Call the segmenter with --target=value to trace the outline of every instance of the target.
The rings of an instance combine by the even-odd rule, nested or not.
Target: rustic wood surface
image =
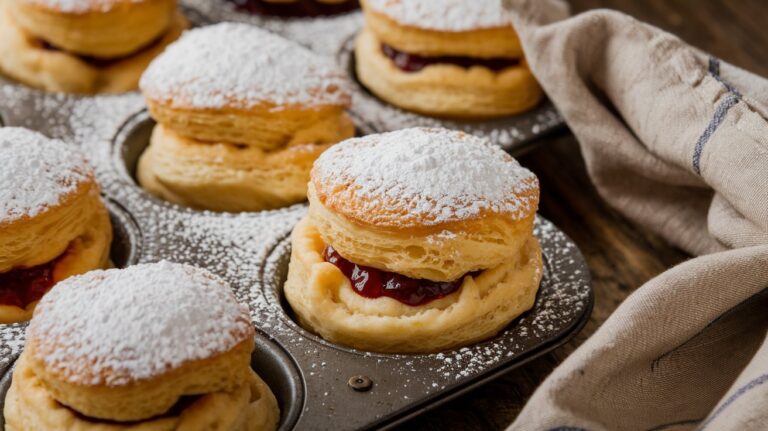
[[[542,194],[541,214],[554,222],[579,245],[592,272],[595,297],[595,307],[590,320],[582,332],[564,346],[501,378],[419,417],[402,426],[402,430],[502,430],[510,424],[536,388],[550,372],[593,333],[632,291],[667,268],[685,260],[688,256],[666,244],[662,239],[632,224],[604,203],[590,183],[575,138],[567,131],[548,138],[535,150],[520,158],[521,162],[535,172],[541,180]],[[570,0],[574,13],[596,8],[609,8],[619,10],[678,35],[686,41],[726,61],[764,76],[768,75],[768,0]]]

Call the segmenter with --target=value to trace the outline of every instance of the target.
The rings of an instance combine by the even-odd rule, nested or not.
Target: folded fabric
[[[660,234],[672,244],[698,257],[671,269],[637,289],[591,337],[544,381],[510,429],[517,430],[737,430],[768,429],[768,156],[768,81],[704,54],[674,36],[618,12],[598,10],[561,20],[565,5],[557,0],[504,0],[521,37],[530,67],[562,114],[580,143],[590,176],[602,196],[629,219]]]

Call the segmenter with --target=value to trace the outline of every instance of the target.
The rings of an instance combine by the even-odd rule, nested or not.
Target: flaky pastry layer
[[[310,170],[315,159],[334,142],[321,142],[316,144],[311,141],[297,142],[279,150],[266,151],[256,147],[240,147],[229,144],[213,144],[201,142],[183,137],[159,124],[153,132],[150,145],[139,161],[137,176],[141,185],[149,192],[171,202],[194,208],[218,211],[254,211],[279,208],[305,200]],[[354,133],[350,123],[346,138]]]
[[[176,0],[163,0],[123,1],[106,11],[96,10],[79,13],[66,13],[39,3],[25,0],[13,0],[5,2],[14,21],[28,33],[47,42],[60,49],[81,55],[107,59],[129,55],[144,47],[167,31],[171,25],[176,8]]]
[[[369,30],[363,30],[356,40],[356,66],[358,77],[365,86],[383,100],[401,108],[423,114],[441,117],[464,119],[479,119],[509,116],[529,110],[538,104],[543,98],[543,91],[524,61],[519,65],[497,71],[481,66],[466,68],[451,64],[432,64],[417,72],[406,72],[400,69],[382,52],[380,40]]]
[[[8,431],[54,430],[63,431],[173,431],[177,430],[198,431],[216,430],[221,431],[274,431],[280,418],[277,402],[272,392],[259,376],[249,369],[244,375],[241,383],[231,390],[207,393],[180,411],[138,422],[121,424],[84,418],[75,411],[61,404],[46,388],[45,382],[29,363],[27,353],[23,353],[17,363],[13,376],[12,384],[5,401],[4,415]]]
[[[387,297],[372,299],[363,297],[354,292],[350,282],[337,267],[323,260],[322,253],[326,245],[310,218],[305,218],[295,228],[292,235],[292,251],[288,277],[284,287],[286,297],[302,326],[332,342],[368,351],[399,353],[422,353],[439,351],[472,344],[495,335],[519,315],[533,306],[542,273],[542,261],[540,247],[535,237],[530,236],[526,245],[518,254],[502,264],[474,276],[466,275],[459,290],[445,297],[420,306],[409,306]]]
[[[180,13],[176,15],[169,30],[156,43],[131,55],[102,66],[90,63],[77,56],[65,51],[51,50],[45,48],[41,39],[22,29],[8,14],[5,7],[0,7],[0,72],[24,84],[46,91],[85,94],[110,93],[121,93],[137,89],[140,76],[152,60],[164,50],[166,46],[175,41],[188,26],[188,22]]]

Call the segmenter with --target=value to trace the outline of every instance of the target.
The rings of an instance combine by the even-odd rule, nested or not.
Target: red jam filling
[[[484,59],[471,57],[453,56],[443,56],[429,57],[412,54],[400,51],[386,44],[382,44],[382,52],[387,57],[401,70],[405,72],[412,73],[420,71],[426,67],[435,64],[451,64],[466,68],[477,66],[485,67],[494,71],[499,71],[511,67],[519,65],[519,59],[501,58]]]
[[[47,263],[33,267],[27,268],[17,268],[4,273],[0,273],[0,305],[13,306],[21,308],[25,308],[30,304],[41,299],[46,292],[48,292],[55,283],[54,276],[54,270],[56,265],[66,253],[66,251],[63,255]]]
[[[389,297],[411,306],[419,306],[444,297],[458,290],[463,282],[463,278],[452,282],[438,282],[427,280],[414,279],[395,273],[383,271],[375,268],[355,264],[343,258],[332,246],[327,246],[323,254],[325,261],[335,265],[350,281],[355,292],[364,297],[369,298]]]
[[[228,0],[236,5],[238,9],[254,14],[282,17],[286,18],[291,17],[313,17],[335,15],[346,13],[355,10],[359,8],[359,0],[348,0],[337,3],[327,3],[314,0],[297,0],[285,3],[279,2],[271,2],[263,0]]]

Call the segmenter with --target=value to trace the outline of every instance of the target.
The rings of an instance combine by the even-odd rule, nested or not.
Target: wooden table
[[[540,177],[542,188],[542,201],[540,213],[563,229],[581,248],[592,272],[596,306],[590,320],[582,332],[564,346],[503,377],[416,419],[400,428],[406,430],[501,430],[512,422],[532,393],[550,372],[593,333],[632,291],[667,268],[684,260],[689,256],[665,243],[662,239],[632,224],[603,202],[590,182],[576,140],[569,131],[547,138],[539,148],[520,158],[521,163],[533,170]],[[664,29],[726,61],[763,76],[768,76],[768,0],[570,0],[574,13],[600,7],[616,9]]]

